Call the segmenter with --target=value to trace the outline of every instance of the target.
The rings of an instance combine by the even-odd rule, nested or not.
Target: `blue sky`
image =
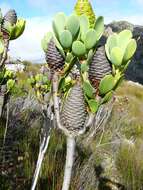
[[[9,8],[13,8],[16,10],[19,17],[23,17],[27,20],[27,24],[26,29],[22,37],[12,42],[10,48],[10,53],[16,57],[23,59],[28,59],[32,60],[43,59],[43,54],[40,46],[40,42],[43,35],[51,28],[50,24],[52,19],[56,12],[62,11],[69,15],[73,10],[74,5],[77,0],[20,0],[0,0],[0,6],[4,14]],[[108,23],[114,20],[126,20],[132,23],[137,24],[143,25],[143,0],[90,0],[94,8],[95,12],[97,16],[102,15],[105,19],[105,23]]]
[[[1,4],[3,8],[5,6],[11,7],[17,10],[18,15],[19,15],[26,18],[37,17],[41,17],[45,16],[52,17],[55,13],[59,11],[63,11],[67,14],[70,14],[72,11],[76,0],[26,0],[0,0],[0,6]],[[115,17],[121,18],[134,15],[141,13],[142,15],[143,7],[143,0],[91,0],[91,2],[95,10],[97,15],[101,15],[109,17],[110,16],[111,16],[113,12]]]

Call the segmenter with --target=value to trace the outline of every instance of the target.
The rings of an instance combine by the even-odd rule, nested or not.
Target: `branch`
[[[4,50],[1,61],[0,62],[0,69],[2,67],[7,58],[7,54],[9,45],[9,39],[5,39],[4,44]]]
[[[50,134],[46,137],[44,137],[42,144],[40,146],[39,154],[36,166],[35,173],[34,173],[32,185],[31,190],[35,190],[37,184],[38,178],[42,164],[44,157],[45,154],[48,147],[50,138]]]
[[[64,174],[64,178],[62,190],[68,190],[70,185],[72,170],[74,160],[75,144],[75,139],[72,137],[67,137],[67,149],[66,162]]]
[[[69,135],[69,133],[67,129],[65,128],[64,127],[61,123],[60,118],[60,111],[59,104],[58,89],[58,73],[54,73],[53,76],[52,80],[53,88],[53,97],[54,109],[56,121],[58,128],[63,130],[66,135]]]
[[[47,131],[44,132],[44,138],[43,136],[42,143],[40,145],[39,153],[37,162],[36,164],[36,168],[34,174],[32,183],[31,190],[35,190],[37,183],[40,171],[44,157],[48,148],[49,143],[51,135],[51,120],[50,122],[46,122],[48,121],[47,118],[48,120],[47,116],[45,119],[44,126],[43,128]],[[48,131],[47,127],[50,126],[50,128]]]
[[[5,97],[6,89],[6,85],[1,85],[0,90],[0,117],[2,117],[3,107],[4,109]]]
[[[48,95],[47,99],[47,103],[46,105],[42,105],[43,114],[44,118],[44,126],[43,128],[44,132],[44,136],[40,145],[39,153],[38,158],[36,165],[36,168],[34,174],[32,183],[31,190],[35,190],[38,180],[39,175],[41,168],[44,157],[46,152],[48,148],[49,143],[51,135],[52,124],[51,122],[52,118],[51,115],[52,115],[50,102],[52,101],[50,101],[51,95],[51,91]],[[49,125],[49,129],[48,131],[48,127]],[[50,122],[47,122],[48,121]]]
[[[89,112],[89,116],[86,124],[86,128],[90,127],[92,125],[95,115],[96,114],[90,113]]]

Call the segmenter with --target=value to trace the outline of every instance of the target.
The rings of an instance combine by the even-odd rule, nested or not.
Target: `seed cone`
[[[98,89],[99,84],[102,78],[104,78],[105,75],[110,74],[111,74],[112,70],[111,66],[106,57],[105,52],[104,46],[100,46],[93,57],[93,59],[89,67],[89,79],[95,89]]]
[[[80,84],[75,84],[74,86],[69,93],[69,94],[66,100],[62,110],[61,119],[63,126],[70,132],[77,134],[79,131],[83,129],[85,122],[87,113],[86,108],[83,91]]]
[[[85,14],[88,18],[90,23],[90,27],[93,28],[96,20],[96,17],[91,5],[92,4],[88,1],[90,0],[78,0],[76,4],[74,9],[75,9],[76,14],[80,16],[80,15]]]
[[[57,71],[62,69],[64,65],[65,61],[64,63],[64,59],[62,55],[61,55],[54,42],[53,39],[51,39],[48,45],[48,49],[46,53],[46,60],[48,65],[52,72],[53,71]]]
[[[17,15],[15,11],[16,10],[10,9],[5,15],[3,19],[4,24],[6,22],[8,22],[12,24],[12,25],[15,24],[16,24],[17,20]]]

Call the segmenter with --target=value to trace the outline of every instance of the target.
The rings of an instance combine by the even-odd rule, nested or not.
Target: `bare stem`
[[[38,178],[42,164],[44,157],[45,154],[48,147],[49,142],[50,138],[50,134],[46,137],[44,137],[43,141],[40,147],[39,154],[36,166],[36,169],[34,174],[33,179],[31,190],[35,190],[37,184]]]
[[[89,114],[88,120],[86,124],[86,128],[91,126],[93,122],[95,115],[96,114],[90,113]]]
[[[0,94],[0,117],[2,117],[3,107],[4,109],[5,97],[6,89],[6,85],[1,85]]]
[[[64,174],[64,178],[62,190],[69,190],[70,183],[71,179],[72,169],[74,160],[75,144],[75,139],[72,137],[67,137],[67,150],[66,161]]]
[[[2,57],[0,61],[0,67],[1,69],[3,65],[7,58],[7,54],[9,45],[9,39],[5,39],[4,44],[4,51]]]
[[[61,123],[60,118],[60,111],[59,104],[58,89],[58,73],[54,73],[52,80],[53,86],[53,97],[54,109],[56,121],[58,128],[62,129],[65,133],[67,136],[68,134],[68,130],[65,128],[64,127]]]
[[[47,104],[46,106],[44,105],[42,105],[43,115],[45,120],[43,128],[45,130],[44,135],[44,136],[40,145],[39,153],[38,158],[36,165],[35,173],[34,174],[32,183],[31,190],[35,190],[38,180],[39,175],[41,168],[44,157],[46,152],[48,148],[49,143],[51,135],[51,128],[52,130],[51,122],[52,118],[51,118],[52,116],[50,115],[52,115],[50,103],[51,93],[49,93]],[[47,122],[47,119],[50,118],[50,122]],[[48,130],[47,126],[48,127],[49,125],[50,129]]]

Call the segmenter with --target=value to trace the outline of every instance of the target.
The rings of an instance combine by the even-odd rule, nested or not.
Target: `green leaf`
[[[117,47],[113,47],[115,48],[112,48],[110,57],[112,64],[114,64],[116,66],[120,66],[122,63],[123,57],[123,53],[121,49],[122,48]]]
[[[43,76],[42,80],[44,84],[48,84],[50,82],[48,78],[48,76]]]
[[[124,52],[130,39],[132,38],[132,32],[129,30],[125,30],[121,31],[118,35],[118,45],[122,50]]]
[[[87,48],[88,50],[93,48],[96,44],[97,40],[97,34],[95,30],[93,29],[89,29],[87,33],[86,34],[84,43],[85,43],[86,50]]]
[[[116,82],[117,81],[115,86],[114,89],[115,90],[120,86],[123,81],[124,77],[124,75],[121,76],[116,78]],[[116,76],[115,75],[115,77],[116,77]]]
[[[95,52],[94,53],[93,49],[92,49],[88,52],[87,63],[89,66],[93,58],[93,56]]]
[[[4,74],[4,78],[9,79],[14,77],[14,73],[12,71],[8,70],[6,70]]]
[[[111,91],[107,93],[101,100],[100,104],[104,104],[108,102],[112,99],[113,95],[113,91]]]
[[[87,64],[88,63],[85,63],[81,64],[81,71],[83,72],[87,72],[89,68]]]
[[[54,41],[56,46],[63,57],[65,58],[65,54],[64,50],[59,42],[56,37],[54,37]]]
[[[93,88],[89,82],[88,81],[84,81],[83,84],[83,88],[84,92],[89,98],[93,98],[94,96],[94,92]]]
[[[109,60],[111,60],[110,55],[109,48],[107,44],[105,44],[105,49],[106,55]]]
[[[59,82],[58,91],[59,91],[64,87],[65,81],[65,77],[62,77]]]
[[[66,30],[64,30],[60,35],[59,39],[61,44],[63,47],[63,48],[67,49],[71,47],[72,43],[72,35],[70,31]]]
[[[15,84],[15,80],[9,79],[7,82],[7,89],[8,91],[12,89],[13,88]]]
[[[71,53],[67,53],[66,60],[67,63],[70,63],[73,58],[73,54]]]
[[[43,75],[41,74],[37,74],[35,77],[36,82],[41,82],[43,79]]]
[[[97,41],[100,39],[103,34],[104,30],[104,18],[101,16],[97,18],[95,25],[95,30],[97,34]]]
[[[86,53],[86,49],[84,44],[83,43],[79,41],[75,41],[72,46],[72,50],[73,54],[79,57],[84,55]]]
[[[89,101],[88,99],[88,104],[92,113],[96,113],[99,107],[99,103],[94,99],[90,99]]]
[[[72,79],[70,76],[67,76],[65,79],[65,84],[71,83]]]
[[[64,70],[64,72],[62,76],[63,79],[64,77],[65,79],[66,75],[67,77],[73,67],[76,63],[77,62],[77,58],[75,57],[74,56],[68,65]],[[61,80],[62,80],[62,79],[61,78]],[[60,83],[60,82],[59,81],[59,83]],[[60,87],[60,84],[59,85]]]
[[[108,37],[105,47],[106,53],[106,54],[109,60],[110,60],[110,55],[112,48],[116,47],[118,43],[117,36],[118,38],[117,34],[114,34]]]
[[[52,38],[53,37],[53,33],[51,32],[49,32],[46,34],[45,35],[41,42],[42,49],[46,52],[48,48],[48,44]]]
[[[106,75],[101,81],[99,87],[100,96],[101,95],[103,95],[107,93],[112,90],[115,86],[117,82],[115,78],[116,77],[114,77],[111,75]]]
[[[18,19],[16,25],[12,26],[9,32],[10,34],[10,40],[14,40],[21,36],[23,33],[25,29],[26,23],[27,22],[23,19]]]
[[[0,39],[0,54],[2,54],[4,50],[4,44],[2,39]]]
[[[87,16],[85,15],[81,15],[79,18],[80,25],[81,39],[83,41],[85,41],[85,35],[89,29],[90,27],[89,20]]]
[[[137,44],[135,40],[133,39],[131,39],[128,44],[126,48],[125,53],[123,59],[124,62],[128,62],[133,56],[136,50],[137,46]]]
[[[60,12],[59,13],[58,12],[54,18],[53,23],[53,30],[55,34],[56,37],[59,38],[59,36],[64,29],[65,29],[66,21],[66,15],[64,13]]]
[[[71,15],[67,20],[66,25],[66,29],[70,31],[73,37],[74,40],[75,36],[77,36],[77,34],[80,28],[80,24],[79,21],[78,16],[74,15]]]
[[[30,85],[35,85],[36,83],[35,78],[31,76],[27,81]]]

